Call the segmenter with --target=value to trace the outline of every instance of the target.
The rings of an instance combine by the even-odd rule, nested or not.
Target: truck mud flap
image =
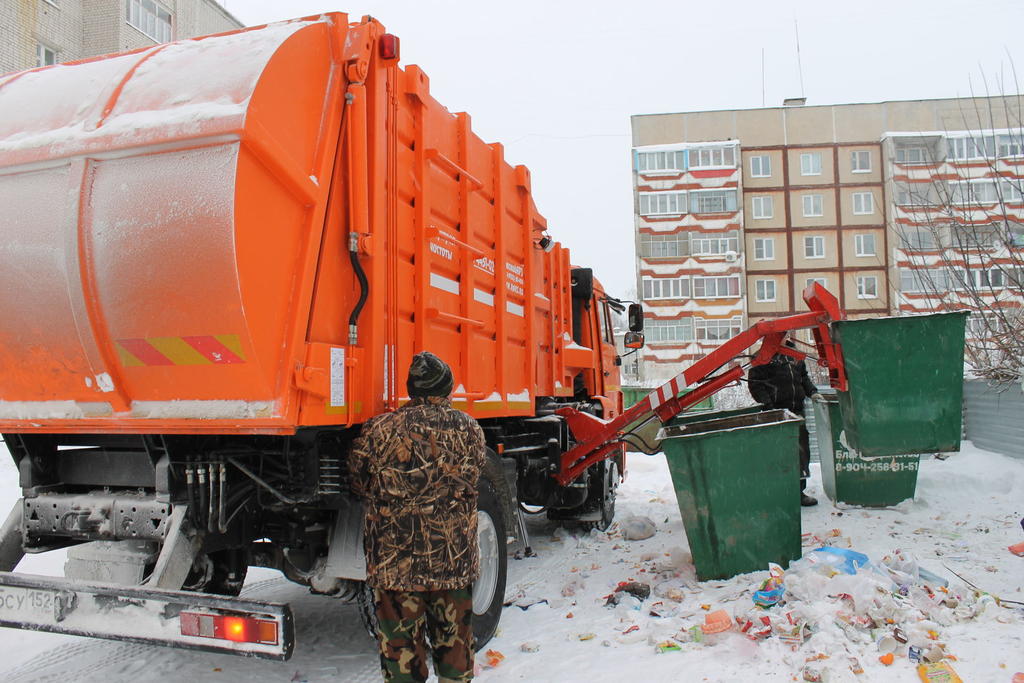
[[[289,660],[294,647],[294,622],[290,605],[194,593],[109,584],[89,584],[65,579],[0,571],[0,626],[207,651],[278,660]]]

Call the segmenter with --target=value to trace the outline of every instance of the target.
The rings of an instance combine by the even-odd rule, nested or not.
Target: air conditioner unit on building
[[[735,262],[738,258],[738,254],[734,251],[730,250],[725,252],[724,257],[727,262]]]

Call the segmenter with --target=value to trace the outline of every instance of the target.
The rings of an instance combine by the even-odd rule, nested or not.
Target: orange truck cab
[[[360,513],[346,486],[346,454],[363,421],[406,402],[404,375],[414,352],[431,350],[453,366],[456,406],[481,421],[490,451],[481,486],[481,554],[492,560],[473,598],[478,646],[494,634],[503,598],[508,537],[521,549],[528,545],[519,505],[545,506],[551,516],[605,529],[614,516],[614,493],[623,465],[621,448],[565,483],[555,479],[561,456],[577,442],[559,411],[567,408],[609,421],[623,411],[612,318],[624,305],[606,294],[589,269],[574,267],[533,204],[529,170],[506,163],[502,145],[479,140],[466,113],[451,114],[431,96],[427,75],[416,66],[400,67],[399,41],[374,20],[331,13],[0,77],[0,430],[20,473],[22,495],[0,533],[0,585],[53,608],[0,613],[0,624],[282,658],[291,654],[291,613],[284,607],[235,599],[250,565],[270,566],[319,593],[351,597],[361,594]],[[70,546],[67,581],[20,578],[13,570],[23,554]],[[131,635],[94,615],[111,595],[129,596],[122,608],[143,610]],[[113,576],[122,584],[115,589],[88,582]]]

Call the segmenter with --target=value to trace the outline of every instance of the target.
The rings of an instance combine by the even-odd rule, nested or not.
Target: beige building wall
[[[839,146],[837,151],[838,163],[838,178],[840,183],[882,183],[882,167],[883,163],[881,145],[871,145]],[[867,152],[870,164],[870,170],[866,171],[860,170],[853,170],[853,156],[855,152]]]
[[[885,286],[885,271],[881,269],[850,272],[844,273],[843,287],[848,294],[845,304],[845,310],[852,312],[868,309],[876,309],[880,307],[888,307],[888,293]],[[858,278],[874,278],[876,296],[872,298],[862,298],[858,293]]]
[[[747,230],[745,237],[746,267],[748,272],[780,270],[789,269],[789,252],[786,232],[758,232]],[[755,241],[760,239],[771,240],[773,257],[769,259],[756,259],[756,246]]]
[[[744,212],[744,222],[746,230],[756,230],[774,228],[784,228],[786,224],[786,208],[785,204],[786,194],[780,190],[764,191],[748,188],[743,194]],[[763,214],[766,204],[764,198],[769,198],[767,205],[771,210],[771,218],[755,217],[755,204],[759,204]]]
[[[827,187],[795,191],[789,193],[791,223],[793,227],[835,226],[836,222],[836,202],[834,189]],[[820,197],[821,211],[821,216],[810,215],[804,216],[805,203],[804,196],[809,197],[815,196]],[[815,209],[817,202],[813,200],[807,200],[813,205],[807,208]]]
[[[886,227],[878,225],[856,229],[843,229],[842,234],[842,244],[845,266],[853,268],[876,267],[884,267],[886,260]],[[858,254],[857,249],[858,235],[869,235],[873,237],[873,253],[867,253],[863,256]],[[865,240],[860,240],[866,247]]]
[[[788,149],[788,183],[795,186],[812,185],[835,184],[833,147],[822,147],[804,148]],[[804,174],[803,160],[805,156],[811,157],[817,160],[816,165],[821,167],[817,174]]]
[[[839,191],[840,195],[840,214],[844,228],[855,225],[884,225],[884,200],[882,188],[879,184],[873,186],[861,186],[841,187]],[[858,207],[862,212],[870,208],[871,213],[854,213]],[[863,195],[871,195],[871,200],[864,199]],[[854,195],[861,195],[859,199]]]
[[[1019,106],[1014,97],[1007,101],[1000,97],[895,101],[878,103],[784,107],[632,116],[633,146],[682,142],[701,142],[726,139],[739,139],[744,148],[763,146],[871,143],[879,140],[885,131],[933,131],[998,128],[1021,120],[1015,109]]]
[[[748,314],[751,318],[768,316],[778,309],[780,305],[787,305],[789,298],[789,277],[785,274],[769,273],[750,273],[747,278],[747,290]],[[758,280],[767,280],[775,283],[775,300],[771,302],[762,302],[757,300],[758,286]]]
[[[838,241],[834,229],[826,230],[813,230],[797,231],[793,233],[792,241],[793,253],[793,267],[798,270],[807,269],[822,270],[838,268]],[[807,257],[807,239],[820,238],[820,242],[823,246],[823,257]]]
[[[783,152],[782,149],[742,151],[743,169],[743,186],[746,191],[763,187],[778,187],[782,185],[783,179]],[[767,177],[752,176],[752,157],[768,157],[771,174]]]

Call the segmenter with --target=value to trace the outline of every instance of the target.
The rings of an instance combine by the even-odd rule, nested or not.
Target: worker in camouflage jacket
[[[450,369],[439,357],[425,351],[414,356],[406,384],[411,400],[395,412],[380,415],[367,422],[353,447],[350,463],[351,488],[367,508],[364,525],[368,585],[373,587],[382,672],[386,681],[427,681],[427,637],[430,642],[435,670],[441,681],[467,681],[473,678],[472,584],[478,573],[477,528],[477,482],[484,458],[484,435],[476,420],[450,406],[453,377]]]
[[[783,353],[776,353],[767,364],[752,367],[748,374],[748,386],[751,396],[767,409],[786,409],[802,417],[804,413],[804,399],[818,394],[817,389],[809,377],[805,362]],[[809,436],[805,424],[801,421],[798,445],[799,454],[801,505],[806,506],[817,505],[817,499],[805,493],[810,461]],[[785,345],[790,349],[795,346],[792,340],[788,340]]]

